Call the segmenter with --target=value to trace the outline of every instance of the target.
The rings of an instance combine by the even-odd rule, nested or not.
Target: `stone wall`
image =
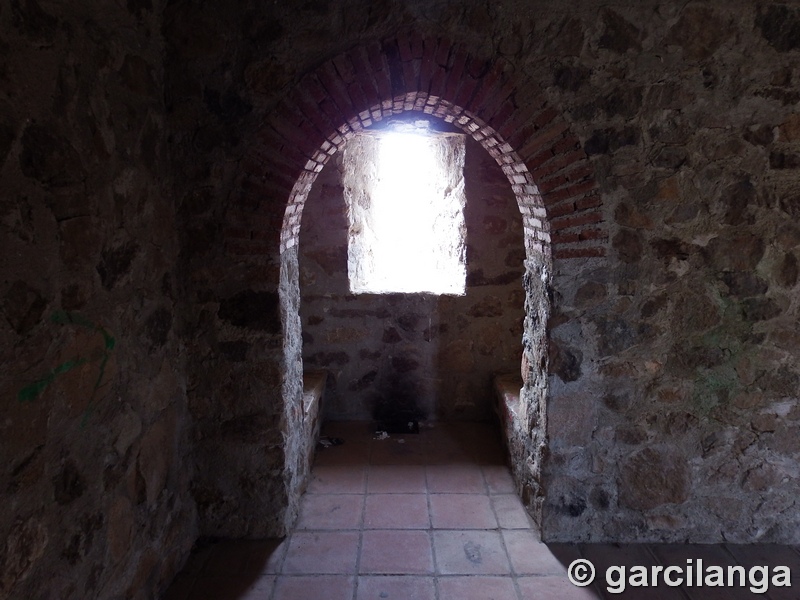
[[[3,457],[0,562],[0,589],[16,597],[150,597],[174,572],[197,533],[237,536],[278,535],[293,523],[310,449],[297,437],[302,373],[298,235],[306,195],[326,192],[314,178],[350,134],[371,119],[426,108],[462,127],[500,164],[521,209],[527,255],[525,282],[526,418],[517,431],[515,474],[548,540],[798,541],[798,301],[800,128],[796,109],[800,74],[800,10],[795,3],[751,2],[543,2],[343,2],[291,4],[129,1],[123,5],[15,0],[0,7],[0,195],[3,237],[0,334],[5,402],[0,420]],[[468,353],[457,343],[449,357]]]
[[[468,138],[464,171],[467,201],[465,211],[466,234],[467,284],[465,296],[433,296],[426,294],[350,294],[348,280],[348,227],[339,161],[329,163],[315,183],[304,210],[300,241],[300,280],[304,367],[325,369],[329,372],[325,411],[327,418],[387,421],[451,419],[485,420],[492,417],[492,376],[499,372],[518,372],[520,362],[524,295],[522,284],[524,252],[521,216],[507,179],[493,159],[475,142]],[[414,235],[409,232],[407,243],[414,244]]]
[[[180,264],[186,280],[185,344],[187,357],[187,404],[195,425],[193,448],[196,470],[191,489],[197,504],[201,536],[260,537],[284,535],[296,515],[297,503],[307,468],[299,431],[302,382],[299,360],[300,336],[290,333],[299,329],[297,281],[284,280],[285,297],[294,297],[294,311],[281,313],[277,295],[281,286],[276,247],[265,236],[257,242],[263,251],[245,257],[225,250],[221,225],[231,205],[248,190],[239,168],[244,144],[260,119],[254,107],[253,88],[244,83],[244,70],[264,60],[254,37],[263,32],[265,42],[272,34],[268,14],[253,20],[253,6],[217,3],[195,4],[170,3],[163,12],[166,81],[165,98],[172,145],[171,160],[180,236]],[[266,210],[246,214],[250,225],[266,225],[280,220],[281,207],[277,198],[264,198]]]
[[[796,504],[798,459],[798,320],[797,265],[800,230],[795,223],[800,205],[798,182],[797,88],[800,75],[800,10],[780,4],[736,3],[722,7],[706,4],[605,7],[593,18],[582,15],[539,23],[541,33],[561,27],[560,44],[540,49],[546,59],[533,68],[548,85],[548,96],[565,110],[593,160],[604,197],[611,234],[609,261],[555,262],[548,407],[549,459],[547,467],[544,535],[549,539],[609,539],[692,541],[797,541],[800,518]]]
[[[420,109],[436,92],[441,116],[469,107],[468,126],[483,118],[509,145],[490,146],[511,173],[530,172],[546,209],[526,205],[528,188],[509,184],[527,213],[526,243],[555,251],[553,268],[535,261],[529,265],[527,343],[540,340],[548,311],[550,377],[545,385],[541,350],[531,349],[525,397],[530,409],[518,445],[527,457],[515,467],[532,507],[541,506],[545,538],[556,540],[797,540],[796,487],[797,315],[797,147],[798,8],[780,3],[573,3],[567,6],[509,1],[486,4],[394,2],[379,8],[356,2],[263,7],[244,1],[235,7],[177,5],[165,14],[165,34],[172,50],[167,67],[173,140],[181,150],[173,167],[188,209],[184,250],[197,254],[190,264],[192,319],[193,389],[211,438],[217,422],[266,412],[264,432],[280,422],[288,440],[299,387],[299,324],[293,319],[295,248],[306,193],[326,193],[314,179],[347,132],[386,112]],[[271,476],[259,475],[255,453],[240,471],[245,490],[277,490],[298,460],[275,451]],[[258,316],[232,323],[220,308],[229,302],[251,307],[256,315],[287,315],[282,337],[276,325],[259,330]],[[200,502],[228,503],[227,515],[235,515],[241,499],[234,485],[216,490],[214,469],[199,468],[209,474]],[[282,261],[289,301],[276,303]],[[651,472],[667,474],[653,487]],[[231,524],[224,516],[216,532]]]
[[[182,279],[176,269],[175,209],[170,195],[163,93],[163,54],[159,9],[148,0],[124,3],[90,2],[57,3],[13,0],[0,6],[0,359],[0,457],[0,598],[152,598],[165,588],[187,554],[196,536],[194,503],[189,491],[191,472],[183,354],[180,339]]]

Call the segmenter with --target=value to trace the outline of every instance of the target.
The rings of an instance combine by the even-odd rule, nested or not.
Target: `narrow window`
[[[345,146],[343,185],[349,220],[348,253],[348,274],[351,293],[425,293],[463,295],[465,291],[464,159],[465,153],[464,135],[459,134],[386,130],[359,134]]]

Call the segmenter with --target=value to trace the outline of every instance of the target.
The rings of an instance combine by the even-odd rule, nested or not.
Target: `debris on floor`
[[[325,437],[321,437],[318,444],[325,448],[342,445],[345,441],[340,438],[331,437],[327,436],[323,436]]]
[[[379,430],[384,431],[390,434],[418,434],[420,430],[420,425],[418,419],[408,419],[397,418],[379,422]]]
[[[375,433],[375,437],[372,439],[379,440],[384,440],[390,438],[389,434],[385,431],[376,431]]]

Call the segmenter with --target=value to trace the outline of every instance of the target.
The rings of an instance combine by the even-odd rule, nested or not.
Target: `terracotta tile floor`
[[[345,444],[319,450],[295,530],[284,540],[248,541],[205,541],[198,544],[187,565],[164,596],[164,600],[514,600],[612,598],[703,600],[769,598],[773,600],[800,599],[800,553],[796,547],[771,545],[733,546],[602,544],[591,545],[541,544],[514,490],[497,433],[491,426],[479,424],[440,424],[414,435],[377,439],[367,423],[327,423],[322,434],[343,439]],[[705,565],[790,566],[793,587],[770,587],[768,595],[752,593],[747,587],[717,587],[629,587],[621,594],[608,593],[604,579],[605,569],[612,565],[683,566],[690,560],[703,559]],[[591,559],[597,570],[596,584],[585,588],[573,587],[566,575],[568,565],[577,558]]]

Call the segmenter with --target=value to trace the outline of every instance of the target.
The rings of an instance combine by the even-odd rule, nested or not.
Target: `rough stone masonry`
[[[565,5],[539,0],[262,2],[14,0],[0,5],[0,390],[0,598],[153,598],[163,591],[200,535],[251,537],[283,534],[294,521],[312,447],[300,432],[303,357],[334,372],[334,410],[357,415],[371,386],[395,373],[436,373],[454,392],[434,416],[479,418],[490,413],[489,369],[516,371],[525,355],[524,415],[510,441],[519,490],[549,541],[799,542],[798,455],[800,191],[800,6],[795,2],[578,1]],[[316,219],[337,200],[336,160],[348,137],[377,120],[425,109],[470,135],[468,216],[475,241],[464,313],[426,332],[425,318],[443,310],[420,298],[384,299],[378,308],[332,288],[324,321],[309,297],[311,282],[342,281],[341,247],[312,235]],[[489,318],[501,324],[498,339],[485,336]],[[350,307],[374,311],[360,319]],[[485,360],[486,372],[466,368]]]

